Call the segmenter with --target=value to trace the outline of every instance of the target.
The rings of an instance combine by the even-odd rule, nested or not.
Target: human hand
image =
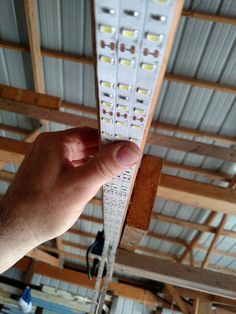
[[[102,185],[126,168],[134,164],[139,160],[140,154],[140,150],[135,144],[128,142],[121,142],[108,145],[98,152],[98,135],[97,130],[89,128],[77,128],[59,132],[42,133],[31,146],[13,182],[1,203],[2,210],[0,216],[0,235],[1,233],[1,227],[7,232],[3,226],[4,221],[8,221],[8,226],[9,230],[13,228],[16,242],[24,242],[24,248],[21,254],[23,256],[28,251],[41,243],[58,236],[65,232],[73,225],[80,215],[85,205],[97,192]],[[2,255],[4,255],[1,246],[1,239],[0,241],[0,250]],[[18,243],[18,249],[23,245]]]

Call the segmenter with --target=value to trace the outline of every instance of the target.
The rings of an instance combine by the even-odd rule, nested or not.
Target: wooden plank
[[[232,145],[236,145],[236,137],[219,134],[200,130],[193,129],[176,125],[164,123],[161,123],[153,121],[152,123],[152,127],[154,127],[157,129],[168,131],[191,136],[214,141],[220,142]]]
[[[34,249],[26,254],[26,256],[27,256],[39,261],[42,261],[53,266],[59,266],[59,261],[58,259],[54,257],[49,254],[48,254],[37,248]]]
[[[163,159],[154,156],[144,155],[142,161],[140,168],[138,172],[133,191],[129,205],[125,223],[125,225],[121,240],[120,247],[125,248],[129,250],[135,250],[137,246],[140,242],[143,236],[147,233],[151,219],[153,206],[155,201],[158,185],[160,181],[161,172],[163,163]]]
[[[218,227],[212,240],[209,248],[205,256],[201,267],[202,269],[206,268],[209,262],[210,255],[214,252],[216,246],[218,241],[223,234],[224,228],[226,224],[228,219],[228,215],[227,214],[223,214],[220,222]],[[233,190],[235,188],[234,186],[234,182],[236,178],[236,174],[231,182],[229,188]]]
[[[182,76],[174,74],[166,73],[165,78],[167,80],[171,82],[174,82],[184,84],[188,84],[192,86],[197,87],[215,90],[226,93],[229,93],[236,94],[236,86],[231,86],[213,82],[209,81],[192,78],[184,76]]]
[[[164,264],[162,259],[161,259],[140,255],[126,250],[118,249],[115,265],[115,270],[127,273],[132,276],[143,278],[166,283],[173,285],[211,294],[215,295],[224,296],[232,299],[236,299],[235,285],[236,281],[236,277],[207,270],[203,270],[193,267],[166,260]]]
[[[160,183],[158,190],[157,196],[161,198],[171,200],[178,203],[182,203],[187,204],[195,208],[202,208],[211,209],[218,212],[222,212],[230,214],[236,214],[236,194],[233,190],[211,185],[176,177],[166,175],[162,175]]]
[[[188,255],[190,251],[191,250],[196,246],[202,237],[204,233],[204,231],[201,231],[197,233],[196,236],[194,236],[189,245],[184,251],[179,258],[179,262],[183,262]],[[206,219],[204,223],[205,225],[209,225],[213,222],[217,215],[217,213],[215,212],[210,212],[210,213]]]
[[[178,292],[173,286],[169,284],[165,284],[165,286],[169,292],[173,297],[176,303],[182,312],[184,314],[190,314],[190,311],[189,311],[187,306],[181,298],[181,297]],[[206,312],[201,312],[204,313]]]
[[[212,306],[211,301],[209,297],[208,298],[200,293],[199,293],[195,301],[194,308],[194,314],[212,314]]]
[[[37,8],[37,4],[36,0],[24,0],[24,4],[25,14],[26,21],[28,34],[30,49],[31,60],[33,71],[35,90],[40,93],[44,93],[45,91],[43,72],[42,59],[40,45],[40,34],[38,16]]]
[[[28,147],[28,144],[24,142],[15,140],[13,139],[9,139],[4,137],[0,137],[0,160],[9,163],[13,163],[20,164],[24,158],[26,152]]]
[[[164,222],[181,226],[189,229],[193,229],[204,232],[214,233],[217,231],[217,227],[214,227],[204,223],[202,224],[197,223],[174,217],[175,216],[170,216],[159,213],[152,213],[152,217],[157,220],[160,221]],[[223,230],[222,231],[222,235],[227,237],[236,238],[236,232],[229,230],[225,229]]]
[[[14,173],[4,170],[0,170],[0,181],[8,182],[8,183],[12,182],[13,179],[15,175]]]
[[[67,269],[63,269],[51,266],[41,262],[38,262],[36,266],[35,273],[45,276],[64,281],[79,285],[90,289],[94,289],[95,285],[95,279],[89,280],[86,274],[71,270]],[[123,297],[128,298],[144,303],[149,306],[154,308],[158,305],[158,301],[155,295],[146,290],[142,288],[135,287],[131,285],[123,284],[116,282],[111,282],[109,286],[109,291],[115,295]]]
[[[19,134],[24,136],[28,136],[29,135],[31,131],[27,129],[21,128],[16,127],[8,125],[1,123],[0,124],[0,130],[7,132],[9,132]]]
[[[209,179],[213,179],[221,181],[230,182],[231,178],[232,180],[232,175],[231,175],[217,171],[207,169],[203,168],[190,166],[185,164],[181,164],[174,162],[164,160],[164,167],[170,168],[195,174],[200,176],[205,177]]]
[[[184,9],[182,12],[182,16],[184,16],[188,18],[193,18],[203,20],[210,21],[218,23],[230,24],[231,25],[236,25],[236,21],[234,17],[218,15],[214,14],[205,13],[196,11],[197,10],[190,10]]]
[[[2,88],[0,90],[0,96],[7,99],[28,104],[30,104],[45,108],[53,109],[57,109],[58,110],[60,108],[61,100],[59,97],[45,95],[40,93],[18,88],[1,85]]]
[[[6,97],[0,98],[0,108],[6,110],[23,114],[36,118],[48,120],[73,126],[84,126],[97,127],[97,123],[94,119],[82,117],[64,112],[59,112],[55,110],[44,110],[36,106],[31,105],[31,107],[27,106],[27,103],[21,100],[19,104],[14,92],[12,98]],[[224,159],[230,161],[236,161],[236,150],[230,148],[226,148],[214,145],[196,142],[182,139],[171,136],[166,136],[154,133],[149,133],[148,142],[149,144],[162,146],[170,148],[197,154],[202,155],[210,156],[215,158]],[[48,105],[47,106],[51,105],[49,101],[51,96],[41,95],[39,98],[43,100],[38,104],[42,106]],[[58,107],[61,100],[57,99],[57,105]]]
[[[155,133],[149,133],[148,139],[148,143],[152,145],[165,147],[177,150],[199,155],[208,156],[219,159],[234,162],[236,162],[236,150],[232,148],[226,148],[211,144],[207,144],[190,140],[187,140],[171,136],[163,135]]]

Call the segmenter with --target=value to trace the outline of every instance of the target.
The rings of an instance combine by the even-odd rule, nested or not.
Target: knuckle
[[[96,160],[95,164],[96,170],[100,175],[106,179],[109,179],[115,175],[114,171],[109,167],[102,157],[97,159]]]

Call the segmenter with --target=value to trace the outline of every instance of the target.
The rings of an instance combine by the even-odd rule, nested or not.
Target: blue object
[[[22,295],[18,301],[18,304],[23,313],[29,313],[32,309],[32,300],[30,291],[30,287],[27,286],[24,290]]]

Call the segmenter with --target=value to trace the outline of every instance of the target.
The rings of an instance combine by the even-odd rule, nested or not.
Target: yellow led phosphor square
[[[171,0],[153,0],[154,3],[161,4],[169,4]]]
[[[128,111],[128,106],[122,105],[117,105],[117,108],[122,111]]]
[[[115,33],[115,28],[107,25],[100,25],[100,30],[102,33],[113,34]]]
[[[138,35],[138,31],[137,30],[127,29],[123,28],[121,33],[122,33],[123,36],[130,39],[136,39]]]
[[[116,125],[123,127],[126,125],[126,122],[120,121],[116,121]]]
[[[114,63],[114,59],[110,57],[106,56],[102,56],[104,55],[100,56],[100,60],[105,63],[112,64]]]
[[[143,115],[145,114],[145,110],[138,108],[134,108],[134,111],[136,114]]]
[[[131,86],[126,84],[119,83],[118,86],[119,89],[123,91],[127,91],[131,90]]]
[[[141,126],[136,124],[132,124],[131,127],[135,129],[140,129],[141,127]]]
[[[152,71],[156,69],[156,65],[147,63],[141,63],[141,68],[144,70]]]
[[[102,118],[102,122],[106,124],[111,124],[112,122],[112,120],[107,118]]]
[[[133,65],[133,61],[129,59],[120,59],[119,62],[122,66],[128,67],[132,67]]]
[[[154,43],[160,44],[163,40],[164,36],[161,34],[157,34],[147,33],[146,35],[146,39],[149,41],[156,42]]]
[[[113,88],[114,84],[112,82],[104,81],[100,81],[101,86],[108,88]]]
[[[109,102],[103,101],[102,100],[102,105],[107,108],[109,108],[109,109],[113,107],[113,104]]]
[[[143,96],[149,96],[150,94],[150,90],[141,88],[138,88],[137,91],[137,93]]]

